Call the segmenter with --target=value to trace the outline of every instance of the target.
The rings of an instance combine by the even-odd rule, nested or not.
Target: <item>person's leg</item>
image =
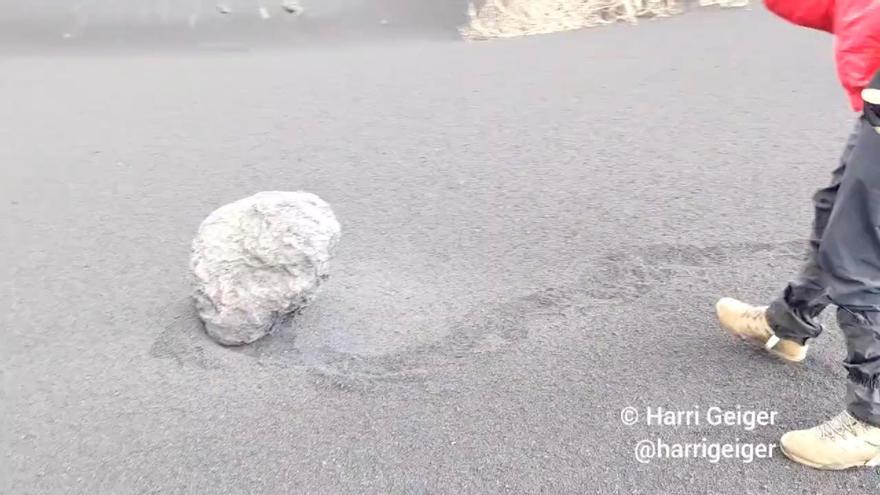
[[[817,260],[824,276],[829,300],[838,307],[837,318],[847,340],[847,356],[844,364],[849,375],[846,411],[830,421],[815,428],[787,433],[781,440],[783,451],[794,460],[813,467],[831,469],[868,465],[880,465],[880,335],[880,134],[866,120],[862,120],[851,155],[817,253]]]
[[[840,307],[838,311],[838,322],[846,337],[847,345],[847,355],[844,365],[848,371],[847,404],[847,411],[856,418],[869,424],[880,427],[880,314],[877,310],[865,311]]]
[[[838,191],[854,146],[861,124],[857,123],[848,139],[838,167],[832,173],[832,179],[830,185],[819,190],[813,195],[814,216],[808,248],[807,259],[797,277],[788,284],[780,296],[770,304],[767,310],[766,317],[775,335],[780,338],[804,344],[807,339],[817,337],[823,329],[816,319],[829,303],[826,292],[825,282],[822,270],[818,262],[818,250],[834,206]]]
[[[880,427],[880,395],[877,390],[880,379],[880,286],[880,134],[866,121],[862,123],[857,146],[852,155],[850,167],[843,180],[837,206],[832,214],[818,253],[818,261],[827,275],[828,293],[830,300],[838,306],[838,322],[847,339],[847,357],[845,363],[850,378],[848,410],[857,418]]]
[[[828,306],[824,277],[818,262],[818,250],[834,206],[843,177],[855,143],[859,125],[857,125],[847,141],[839,166],[833,171],[830,185],[817,191],[813,198],[815,213],[808,247],[807,260],[797,277],[789,283],[781,295],[767,307],[755,306],[730,298],[722,298],[716,305],[716,312],[721,326],[734,335],[767,347],[769,352],[791,362],[799,362],[806,358],[807,350],[807,340],[818,336],[823,331],[816,318]]]

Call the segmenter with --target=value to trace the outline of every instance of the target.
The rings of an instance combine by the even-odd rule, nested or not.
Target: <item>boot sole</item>
[[[806,359],[806,355],[799,358],[793,358],[774,349],[770,349],[768,350],[764,348],[764,344],[757,340],[752,339],[737,332],[719,321],[719,325],[725,332],[741,341],[765,350],[767,353],[772,355],[787,362],[796,364],[802,362]]]
[[[784,455],[791,460],[798,463],[814,469],[826,471],[839,471],[856,468],[873,467],[880,466],[880,455],[879,455],[864,463],[856,463],[845,465],[824,465],[812,462],[789,452],[781,445],[779,445]]]
[[[767,351],[769,353],[787,362],[795,364],[802,363],[806,358],[806,354],[802,357],[798,358],[793,358],[772,349]]]

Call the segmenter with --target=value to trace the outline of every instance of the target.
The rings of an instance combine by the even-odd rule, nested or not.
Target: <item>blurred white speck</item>
[[[227,5],[223,4],[218,4],[217,7],[218,12],[222,14],[228,14],[231,12],[231,8]]]
[[[383,25],[387,25],[391,22],[387,19],[384,19],[384,18],[380,20],[380,24]]]
[[[297,0],[285,0],[281,2],[282,8],[289,13],[297,15],[302,14],[303,9]]]
[[[264,7],[260,7],[259,10],[260,17],[265,20],[265,19],[269,19],[271,17],[269,11]]]
[[[70,33],[63,33],[62,36],[63,39],[70,39],[74,36]]]

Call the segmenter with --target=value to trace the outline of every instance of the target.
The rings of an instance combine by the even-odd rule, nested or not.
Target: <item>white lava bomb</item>
[[[310,303],[323,283],[329,278],[330,263],[340,238],[340,226],[328,204],[312,193],[268,191],[219,207],[203,221],[193,242],[190,264],[195,283],[194,297],[197,310],[208,334],[222,345],[248,344],[272,332],[276,327]]]

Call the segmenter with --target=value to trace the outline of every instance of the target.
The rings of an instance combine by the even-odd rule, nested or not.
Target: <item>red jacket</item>
[[[822,30],[834,34],[834,45],[838,76],[844,88],[849,95],[854,110],[861,111],[862,103],[860,92],[880,68],[880,0],[765,0],[765,4],[771,11],[789,21],[802,26]]]

